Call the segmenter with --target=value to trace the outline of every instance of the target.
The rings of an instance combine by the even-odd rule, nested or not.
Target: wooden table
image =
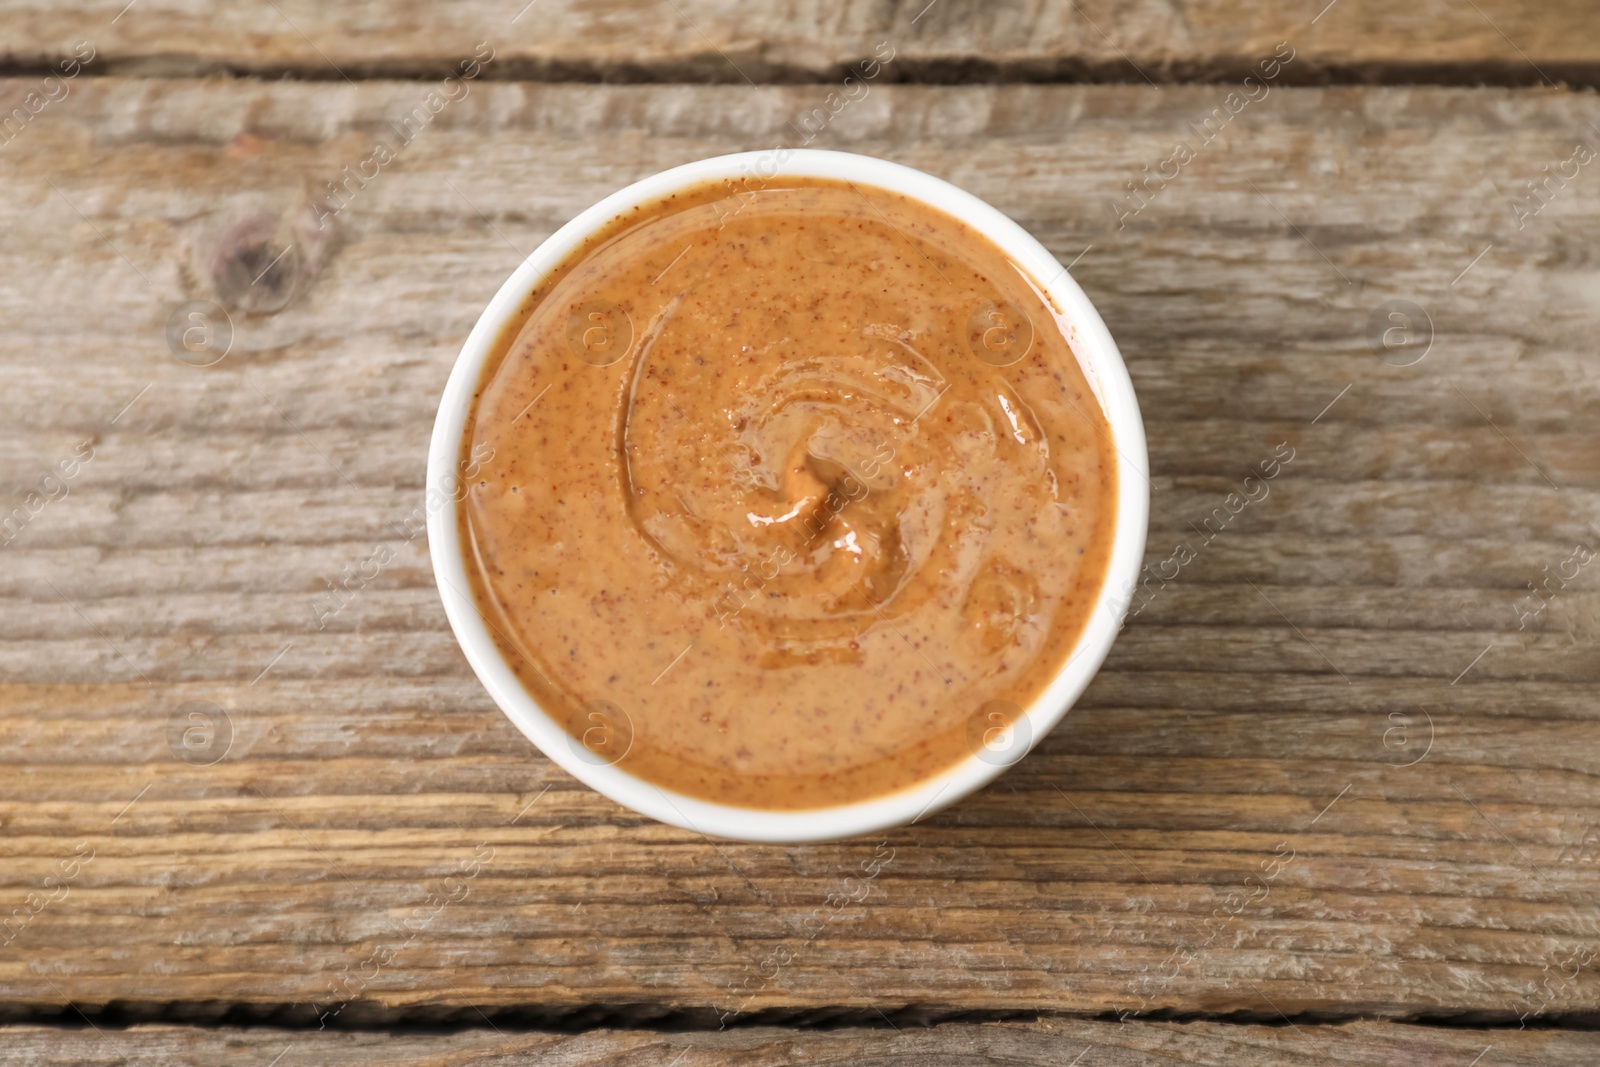
[[[1041,1064],[1594,1064],[1600,1055],[1600,915],[1600,360],[1600,23],[1589,0],[1481,0],[1000,4],[841,0],[763,8],[715,0],[465,0],[457,4],[70,0],[10,6],[0,17],[0,361],[0,740],[0,1064]],[[1071,268],[1123,347],[1150,435],[1152,569],[1188,542],[1197,557],[1152,590],[1067,723],[996,785],[925,822],[872,839],[787,848],[714,842],[637,817],[569,779],[516,734],[471,674],[448,629],[413,515],[434,407],[463,337],[500,281],[552,230],[609,191],[661,168],[713,154],[799,142],[892,158],[957,182],[1019,220]],[[316,203],[410,114],[414,135],[319,228]],[[398,556],[319,630],[318,596],[384,543]],[[1250,467],[1284,444],[1294,452],[1265,500],[1228,508]],[[835,107],[850,62],[893,52],[863,96]],[[872,857],[891,857],[867,883],[845,881]],[[477,54],[477,78],[440,81]]]

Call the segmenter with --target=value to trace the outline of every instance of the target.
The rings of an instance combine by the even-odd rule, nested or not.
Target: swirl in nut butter
[[[1116,454],[1102,406],[1071,345],[1071,328],[1034,281],[979,232],[926,204],[874,187],[793,178],[737,193],[712,185],[628,212],[584,243],[532,292],[499,343],[479,386],[462,451],[481,460],[458,513],[475,600],[508,663],[540,706],[568,729],[575,752],[681,794],[732,805],[773,810],[811,809],[864,800],[914,785],[977,753],[1001,708],[1026,709],[1064,666],[1106,577],[1115,520]]]

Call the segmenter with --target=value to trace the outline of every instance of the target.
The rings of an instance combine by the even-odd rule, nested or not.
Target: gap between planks
[[[1254,72],[1248,60],[1232,57],[1167,64],[1148,60],[1137,70],[1130,62],[1080,59],[1003,60],[971,56],[951,59],[897,60],[895,73],[882,82],[904,86],[1087,85],[1145,87],[1234,86]],[[1600,88],[1600,61],[1547,62],[1535,68],[1518,57],[1485,61],[1329,62],[1305,60],[1283,71],[1273,84],[1285,87],[1557,88],[1581,94]],[[764,62],[747,78],[734,69],[717,70],[710,55],[658,63],[510,58],[483,72],[477,81],[560,85],[767,86],[836,85],[852,74],[848,61],[827,69]],[[450,75],[450,64],[428,56],[342,63],[337,71],[320,62],[284,64],[176,56],[110,58],[83,68],[79,77],[151,80],[222,78],[315,83],[434,82]],[[67,56],[46,55],[35,58],[0,57],[0,79],[49,77]]]

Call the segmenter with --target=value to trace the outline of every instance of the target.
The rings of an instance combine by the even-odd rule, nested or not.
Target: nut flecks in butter
[[[1028,277],[983,236],[938,210],[878,188],[792,179],[740,194],[741,211],[724,211],[725,190],[709,186],[627,214],[583,246],[532,293],[481,380],[463,450],[492,449],[495,460],[470,487],[459,515],[476,601],[522,684],[588,753],[665,788],[716,802],[767,809],[806,809],[856,801],[911,786],[970,756],[994,736],[995,706],[1027,708],[1065,663],[1104,582],[1115,518],[1115,455],[1108,423],[1066,338],[1068,327]]]

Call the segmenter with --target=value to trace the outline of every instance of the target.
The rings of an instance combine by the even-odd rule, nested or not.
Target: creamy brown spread
[[[458,513],[475,598],[505,657],[540,706],[570,731],[574,752],[683,794],[744,807],[802,810],[861,800],[910,786],[970,756],[989,730],[1037,697],[1067,659],[1105,580],[1115,515],[1116,457],[1103,409],[1073,353],[1065,324],[1032,281],[988,239],[939,210],[882,189],[810,179],[776,180],[757,191],[708,186],[628,213],[583,245],[531,293],[486,366],[462,449],[479,470]]]

